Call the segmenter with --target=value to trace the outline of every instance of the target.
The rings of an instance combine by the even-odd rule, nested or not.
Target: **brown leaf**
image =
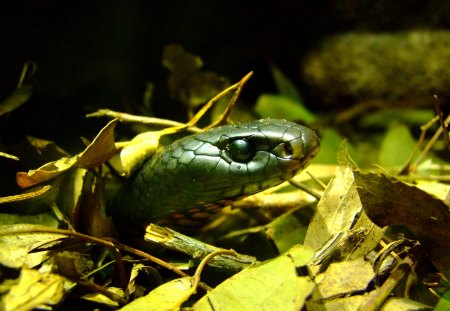
[[[440,200],[417,188],[406,184],[392,177],[370,173],[364,174],[355,170],[354,174],[358,192],[365,211],[371,220],[379,226],[391,226],[402,225],[409,229],[421,243],[426,251],[430,259],[439,270],[448,278],[450,277],[450,234],[449,226],[450,222],[450,214],[449,207]]]

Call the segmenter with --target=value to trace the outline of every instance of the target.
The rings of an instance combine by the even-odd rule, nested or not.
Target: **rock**
[[[319,49],[311,51],[304,61],[301,71],[304,83],[308,85],[312,94],[328,105],[337,105],[344,100],[358,101],[381,100],[388,102],[413,102],[419,98],[426,99],[429,104],[434,94],[440,96],[447,95],[450,90],[450,31],[426,30],[391,33],[350,33],[331,37],[325,40]]]

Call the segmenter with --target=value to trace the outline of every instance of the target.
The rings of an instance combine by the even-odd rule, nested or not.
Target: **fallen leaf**
[[[16,285],[12,286],[6,294],[2,296],[0,303],[2,306],[4,311],[15,310],[32,310],[39,306],[46,305],[54,305],[58,303],[62,300],[65,291],[64,289],[65,283],[71,283],[64,278],[56,274],[48,273],[41,273],[35,270],[23,268],[21,271],[20,276]]]
[[[157,311],[164,310],[178,310],[185,301],[189,298],[193,291],[191,277],[186,277],[182,278],[179,278],[163,284],[153,290],[147,295],[136,299],[119,310],[124,311],[137,311],[146,310],[150,311],[153,310]]]
[[[307,276],[299,277],[296,272],[298,268],[305,265],[311,261],[314,253],[310,248],[298,245],[292,248],[289,252],[274,259],[264,262],[259,265],[245,269],[222,283],[213,290],[209,292],[194,305],[194,310],[300,310],[308,297],[315,286],[314,282]]]
[[[365,174],[355,170],[354,174],[358,192],[365,211],[371,220],[380,227],[401,225],[406,227],[420,242],[423,246],[428,256],[437,268],[448,278],[450,278],[450,233],[449,227],[450,219],[450,214],[449,207],[440,200],[417,188],[406,184],[392,177],[379,174],[369,173]]]
[[[150,132],[145,132],[137,135],[130,141],[124,144],[120,152],[120,162],[122,174],[126,176],[130,175],[134,170],[138,166],[147,158],[151,156],[155,152],[159,145],[159,140],[160,140],[162,131],[152,131]]]
[[[337,235],[343,235],[343,239],[339,244],[339,259],[350,260],[366,255],[377,245],[385,231],[372,223],[365,214],[358,194],[352,170],[347,167],[341,167],[337,170],[335,178],[328,185],[321,199],[318,204],[314,215],[307,230],[304,245],[311,247],[317,251],[325,245]]]
[[[325,272],[316,276],[315,280],[318,284],[314,290],[311,298],[307,304],[309,311],[330,310],[356,310],[365,303],[369,295],[354,295],[355,293],[362,292],[368,287],[375,275],[370,262],[366,261],[362,258],[351,261],[347,261],[336,263],[332,263]]]
[[[30,253],[30,250],[43,243],[49,243],[53,241],[60,241],[63,236],[58,234],[37,233],[33,233],[34,228],[43,228],[43,226],[35,225],[18,224],[16,225],[0,225],[0,264],[12,268],[19,268],[23,266],[31,268],[40,264],[49,257],[46,252]],[[27,230],[33,234],[14,235],[10,235],[7,233],[18,229]],[[55,223],[56,227],[59,224]]]
[[[109,122],[99,133],[85,150],[79,154],[71,158],[63,157],[59,160],[50,162],[35,170],[31,170],[27,173],[23,172],[18,172],[16,175],[17,184],[22,188],[26,188],[51,179],[74,167],[90,169],[100,165],[110,159],[118,150],[115,145],[113,130],[119,121],[116,119]]]
[[[317,276],[315,280],[318,284],[313,295],[313,300],[337,298],[361,291],[365,290],[375,275],[371,263],[361,258],[351,261],[345,261],[337,263],[332,263],[325,272]]]
[[[382,308],[383,311],[412,311],[433,310],[432,306],[428,306],[416,301],[411,300],[406,298],[397,297],[393,297],[386,301]],[[435,310],[439,310],[440,309],[433,309]]]
[[[82,299],[104,305],[110,308],[115,309],[119,307],[119,302],[115,301],[103,294],[93,292],[85,295],[80,298]],[[109,287],[107,288],[108,292],[115,294],[118,297],[124,297],[125,295],[124,291],[122,289],[114,287]]]
[[[332,311],[347,311],[360,310],[359,308],[366,303],[367,300],[373,296],[374,291],[367,293],[359,295],[354,295],[338,298],[340,299],[335,299],[316,301],[311,300],[307,302],[307,310],[310,311],[325,311],[323,310]]]

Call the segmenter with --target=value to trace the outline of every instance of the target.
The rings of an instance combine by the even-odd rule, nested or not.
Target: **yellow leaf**
[[[170,281],[158,287],[145,296],[137,299],[123,307],[120,311],[137,311],[144,310],[151,311],[178,310],[185,301],[189,298],[192,293],[192,288],[191,277],[185,277]]]
[[[22,188],[26,188],[51,179],[73,167],[85,168],[88,169],[97,167],[110,159],[118,150],[115,144],[113,132],[119,120],[115,119],[107,124],[98,134],[87,148],[79,154],[71,158],[63,157],[58,160],[47,163],[35,170],[31,170],[27,173],[23,172],[18,172],[16,175],[16,183]]]
[[[41,305],[54,305],[60,302],[64,294],[64,283],[68,281],[59,275],[48,273],[44,273],[42,274],[35,270],[27,269],[22,269],[19,279],[17,284],[11,288],[7,294],[2,297],[1,303],[4,311],[15,310],[31,310]]]
[[[313,251],[309,248],[302,246],[295,246],[287,254],[265,262],[257,266],[247,268],[222,283],[213,290],[209,292],[194,305],[194,310],[288,310],[301,310],[307,297],[309,296],[315,285],[309,276],[301,277],[297,276],[296,269],[310,262],[313,256]],[[298,258],[304,256],[309,258]]]

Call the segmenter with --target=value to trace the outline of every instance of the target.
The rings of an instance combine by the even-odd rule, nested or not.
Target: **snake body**
[[[217,127],[200,133],[182,138],[159,150],[137,170],[117,193],[110,208],[111,213],[114,219],[138,224],[175,222],[180,225],[195,225],[205,220],[211,213],[233,201],[272,187],[294,176],[306,167],[319,150],[319,140],[313,131],[303,126],[284,120],[264,119],[247,123]]]

